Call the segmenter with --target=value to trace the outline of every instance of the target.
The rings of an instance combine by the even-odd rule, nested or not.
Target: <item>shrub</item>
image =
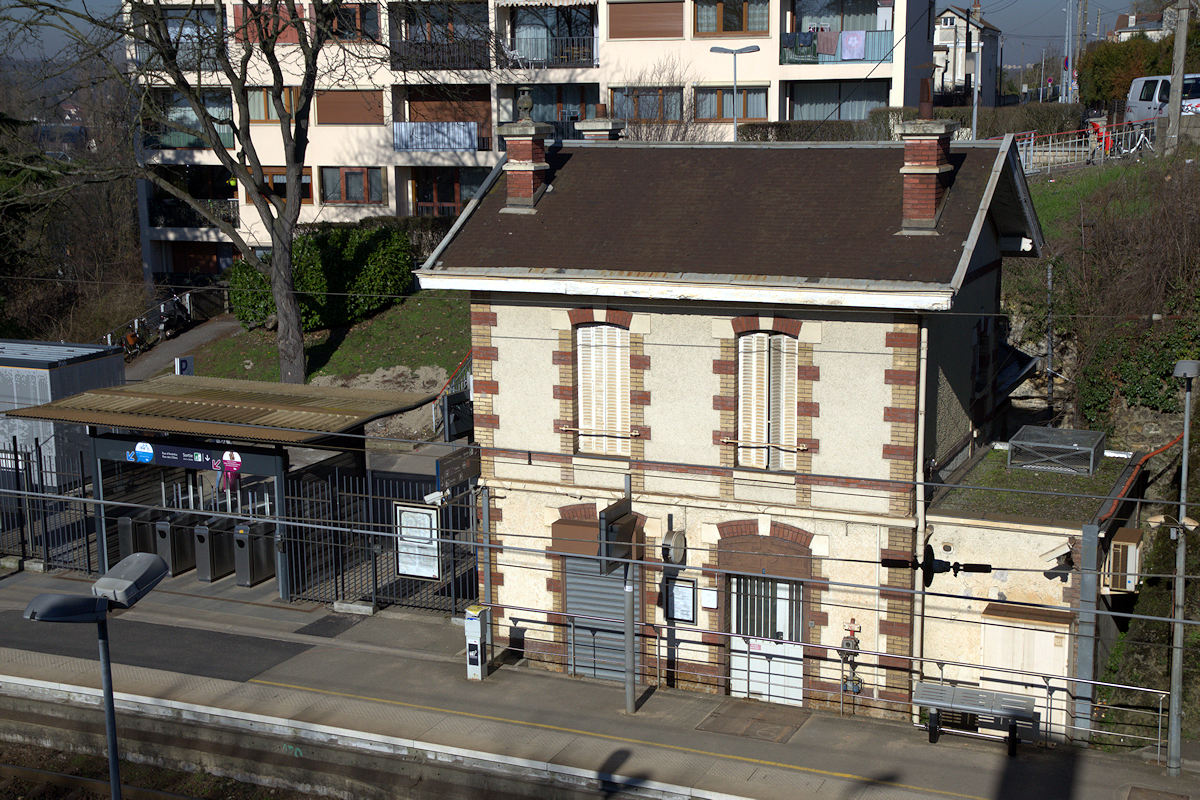
[[[268,280],[259,271],[242,259],[237,259],[226,273],[230,290],[230,305],[235,316],[245,327],[252,327],[263,324],[270,315],[275,313],[275,305]]]

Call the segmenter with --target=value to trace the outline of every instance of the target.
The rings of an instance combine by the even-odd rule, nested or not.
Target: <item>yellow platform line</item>
[[[868,776],[825,770],[786,763],[710,751],[683,746],[631,738],[566,727],[407,702],[305,686],[250,678],[249,683],[313,693],[335,697],[358,700],[475,719],[509,724],[608,740],[622,743],[653,747],[725,760],[778,768],[825,777],[902,789],[964,800],[991,800],[984,797],[872,778]]]

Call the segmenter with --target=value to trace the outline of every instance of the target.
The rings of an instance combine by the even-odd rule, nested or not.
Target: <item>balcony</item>
[[[406,152],[415,151],[491,151],[491,138],[478,135],[478,122],[445,122],[394,122],[393,144],[396,151]]]
[[[586,137],[575,128],[575,120],[554,120],[546,122],[553,128],[553,141],[547,139],[547,145],[561,146],[564,141],[577,140],[582,140]],[[503,137],[499,137],[499,147],[501,151],[506,151],[506,141]]]
[[[887,63],[892,61],[891,53],[895,40],[895,32],[891,30],[865,31],[863,53],[862,58],[843,59],[842,54],[843,37],[839,36],[834,54],[818,53],[815,37],[812,45],[804,46],[799,45],[795,38],[800,34],[784,34],[781,42],[780,65],[798,64],[869,63],[883,62]]]
[[[569,37],[515,37],[502,44],[499,60],[501,67],[511,69],[582,68],[593,68],[598,66],[596,37],[587,36]]]
[[[175,58],[178,68],[187,71],[218,71],[222,68],[220,59],[222,50],[219,40],[212,42],[202,42],[188,41],[180,42]],[[139,66],[150,71],[163,69],[162,53],[143,43],[138,43],[135,48],[135,61]]]
[[[210,144],[200,136],[184,131],[165,130],[163,131],[147,131],[143,138],[143,145],[148,149],[210,149]],[[234,147],[234,137],[232,129],[227,126],[217,125],[222,147],[229,149]]]
[[[473,69],[482,70],[490,68],[489,48],[487,40],[477,39],[465,39],[456,41],[440,42],[423,42],[403,41],[393,42],[391,56],[393,70],[438,70]]]
[[[150,201],[148,209],[149,225],[154,228],[212,228],[216,226],[193,208],[177,198],[168,196],[155,198]],[[218,219],[237,227],[239,223],[239,207],[237,199],[206,199],[197,201]]]

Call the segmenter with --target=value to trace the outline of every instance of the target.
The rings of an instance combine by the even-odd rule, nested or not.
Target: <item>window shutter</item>
[[[616,456],[627,456],[631,453],[628,436],[630,429],[630,402],[628,331],[614,326],[605,326],[605,347],[604,358],[605,376],[605,430],[609,437],[606,441],[606,454]]]
[[[584,433],[579,434],[579,450],[583,452],[619,456],[629,456],[630,403],[628,331],[608,324],[579,327],[576,333],[578,426]]]
[[[786,449],[771,449],[769,463],[772,468],[793,471],[796,467],[797,419],[797,340],[787,335],[775,335],[771,337],[770,360],[770,404],[769,423],[770,442]]]
[[[597,401],[596,392],[597,382],[595,334],[596,328],[588,326],[576,328],[576,354],[577,364],[576,385],[577,407],[577,426],[583,431],[591,432],[600,426],[597,420]],[[583,452],[595,452],[594,447],[597,440],[584,432],[578,436],[579,450]]]
[[[769,362],[768,353],[768,335],[764,333],[754,333],[741,336],[738,341],[739,352],[738,419],[737,440],[753,445],[767,443],[767,389]],[[764,469],[767,465],[767,448],[747,445],[738,445],[738,465]]]

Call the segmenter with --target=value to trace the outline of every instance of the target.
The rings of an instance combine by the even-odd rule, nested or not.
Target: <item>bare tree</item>
[[[696,122],[694,105],[693,76],[677,56],[672,54],[663,57],[650,66],[623,79],[613,81],[611,116],[628,121],[623,138],[636,141],[665,141],[684,142],[705,141],[712,138],[711,126]]]
[[[84,0],[11,0],[7,10],[0,10],[0,23],[40,30],[66,40],[106,63],[111,75],[131,86],[146,139],[183,138],[212,153],[244,193],[270,240],[270,255],[261,252],[222,208],[192,196],[180,182],[156,166],[153,152],[141,151],[136,175],[150,181],[158,192],[177,199],[230,239],[246,261],[268,277],[277,311],[280,371],[283,382],[301,383],[305,378],[305,359],[299,311],[292,274],[292,249],[305,193],[314,187],[304,181],[313,105],[318,88],[355,83],[381,69],[421,71],[425,62],[404,63],[405,50],[390,50],[380,34],[380,5],[330,0],[258,0],[228,4],[219,0],[180,2],[127,0],[117,12],[101,12]],[[276,133],[265,136],[263,118],[275,122]],[[484,39],[482,67],[486,67],[491,41]],[[120,48],[120,58],[107,58],[113,47]]]

